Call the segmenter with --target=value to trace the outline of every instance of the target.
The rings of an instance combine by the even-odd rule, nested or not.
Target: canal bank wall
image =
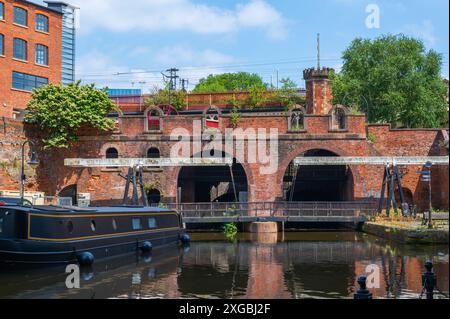
[[[424,244],[422,245],[431,244],[449,244],[449,231],[447,230],[422,229],[418,230],[405,229],[391,226],[376,224],[378,223],[366,222],[362,227],[362,231],[369,234],[388,240],[404,244]]]

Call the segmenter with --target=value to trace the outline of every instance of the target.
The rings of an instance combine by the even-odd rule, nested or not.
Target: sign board
[[[233,163],[233,158],[130,158],[108,159],[89,159],[76,158],[72,159],[64,159],[64,166],[77,167],[149,167],[169,167],[192,166],[231,166]]]

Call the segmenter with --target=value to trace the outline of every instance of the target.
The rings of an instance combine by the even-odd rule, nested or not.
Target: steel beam
[[[108,159],[104,159],[94,158],[90,159],[76,158],[64,159],[64,165],[66,166],[83,168],[96,167],[169,167],[192,166],[230,166],[234,163],[232,158],[155,158],[130,158]]]
[[[294,159],[294,165],[299,166],[322,166],[345,165],[423,165],[427,162],[430,162],[434,165],[449,165],[449,156],[413,156],[411,157],[298,157]]]

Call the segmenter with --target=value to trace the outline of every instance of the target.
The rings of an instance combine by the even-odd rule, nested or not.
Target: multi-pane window
[[[14,17],[13,19],[14,23],[24,26],[28,26],[28,14],[27,10],[24,9],[19,7],[14,7]]]
[[[2,2],[0,2],[0,20],[4,20],[5,16],[4,9],[4,3]]]
[[[48,47],[44,45],[40,44],[36,44],[35,49],[35,62],[36,64],[45,65],[47,66],[48,64]]]
[[[36,17],[36,30],[40,31],[47,32],[49,31],[48,22],[48,17],[44,15],[40,14],[37,14]]]
[[[0,34],[0,56],[3,55],[4,55],[4,35]]]
[[[27,60],[27,42],[24,40],[18,38],[14,38],[13,43],[13,56],[15,59],[26,60]]]
[[[48,79],[46,78],[36,76],[22,73],[13,71],[12,76],[12,87],[15,89],[23,90],[27,91],[31,91],[34,89],[44,86],[48,84]]]

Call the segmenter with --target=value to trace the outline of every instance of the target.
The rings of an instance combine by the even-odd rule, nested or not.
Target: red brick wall
[[[329,116],[306,116],[306,132],[287,133],[288,116],[284,115],[272,116],[255,115],[242,117],[239,128],[279,128],[279,147],[278,170],[272,175],[261,175],[259,164],[242,163],[247,176],[249,188],[249,201],[271,201],[281,199],[283,195],[282,180],[289,163],[296,157],[311,149],[323,149],[331,151],[341,156],[404,156],[448,154],[448,151],[439,145],[443,138],[441,130],[390,130],[388,126],[369,126],[367,130],[377,138],[373,143],[366,139],[366,128],[363,116],[348,116],[349,130],[344,132],[330,132],[329,127]],[[103,157],[107,148],[116,147],[121,157],[145,157],[148,149],[153,146],[159,148],[162,157],[168,157],[175,142],[168,139],[172,129],[182,127],[191,133],[193,120],[201,120],[201,116],[171,116],[163,119],[163,133],[144,133],[144,116],[121,117],[120,133],[111,134],[82,130],[84,136],[69,150],[60,150],[48,152],[38,152],[41,164],[29,181],[27,188],[43,191],[50,195],[55,195],[65,187],[74,184],[78,184],[78,193],[88,192],[99,203],[107,203],[121,200],[123,193],[124,180],[118,176],[119,171],[124,175],[127,170],[89,169],[68,168],[63,166],[63,158],[85,157],[90,158]],[[23,133],[21,123],[8,120],[0,121],[0,161],[20,157],[20,142],[26,137],[36,139],[37,130],[28,128]],[[384,167],[352,166],[353,183],[353,199],[359,199],[379,195]],[[176,201],[177,181],[180,168],[165,168],[160,170],[147,170],[144,175],[144,182],[153,185],[161,191],[165,201]],[[436,193],[433,199],[435,207],[448,207],[448,166],[435,169],[433,188]],[[411,190],[416,204],[423,208],[426,206],[426,190],[419,180],[417,172],[421,167],[409,167],[407,174],[403,180],[403,186]],[[18,189],[17,176],[11,178],[11,170],[6,171],[0,165],[0,189]],[[223,116],[221,126],[222,130],[230,126],[229,119]],[[202,146],[209,143],[204,141]]]
[[[5,20],[0,22],[0,33],[4,35],[5,55],[0,57],[0,117],[12,117],[14,107],[20,109],[24,109],[31,96],[30,92],[25,92],[12,89],[12,71],[16,71],[29,74],[48,78],[50,83],[59,83],[61,80],[61,54],[62,16],[58,13],[24,1],[10,0],[1,0],[5,5]],[[27,41],[27,60],[26,62],[13,59],[13,38],[20,38]],[[43,44],[49,48],[49,66],[40,66],[35,64],[35,44]],[[22,7],[28,11],[28,27],[26,28],[13,24],[13,6]],[[45,15],[49,18],[49,33],[40,32],[35,30],[35,16],[39,13]]]

